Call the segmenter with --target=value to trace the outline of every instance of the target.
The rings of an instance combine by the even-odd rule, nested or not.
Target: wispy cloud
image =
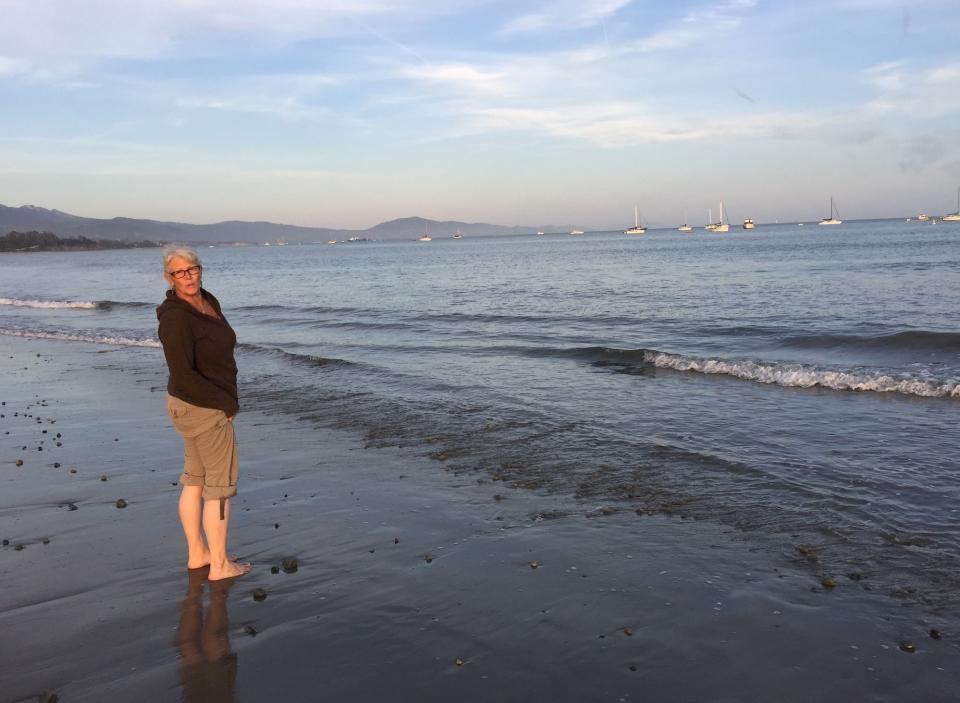
[[[941,65],[912,70],[906,62],[900,61],[880,64],[866,69],[862,75],[862,80],[880,93],[864,105],[865,114],[876,116],[889,115],[901,115],[932,118],[956,114],[960,119],[960,61],[952,61]]]
[[[632,0],[556,0],[541,7],[536,11],[516,17],[503,26],[499,33],[503,36],[538,33],[548,31],[580,29],[595,26],[632,2]]]
[[[725,1],[694,10],[688,13],[678,21],[634,43],[631,48],[636,51],[651,52],[689,48],[698,43],[710,39],[716,40],[740,27],[744,20],[744,15],[757,6],[757,0],[725,0]]]

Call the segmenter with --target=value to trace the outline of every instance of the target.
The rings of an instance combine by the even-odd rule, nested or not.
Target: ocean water
[[[761,548],[780,552],[820,574],[861,580],[902,600],[942,612],[957,612],[960,593],[960,224],[867,220],[830,227],[780,225],[723,234],[659,232],[629,237],[616,233],[325,245],[201,248],[205,287],[217,295],[241,342],[238,351],[243,407],[358,432],[370,445],[420,448],[452,471],[569,498],[570,510],[618,510],[672,514],[729,525]],[[116,348],[104,363],[152,368],[159,386],[166,377],[153,314],[165,291],[158,250],[19,254],[0,256],[0,349],[4,335],[60,339]]]

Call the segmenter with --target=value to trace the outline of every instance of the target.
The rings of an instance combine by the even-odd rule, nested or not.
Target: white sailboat
[[[455,233],[452,237],[454,239],[461,239],[463,236],[459,229],[458,227]]]
[[[718,222],[711,222],[704,227],[707,231],[724,233],[729,231],[729,224],[725,219],[723,202],[721,199],[720,204],[720,217]],[[712,219],[712,211],[709,211],[710,218]]]
[[[687,216],[685,211],[684,216],[684,223],[676,229],[681,232],[692,232],[693,228],[687,223]]]
[[[585,233],[583,230],[577,229],[572,229],[569,234],[574,235],[581,235]]]
[[[830,217],[822,219],[819,223],[819,225],[837,225],[842,223],[842,220],[837,217],[839,213],[835,211],[833,199],[831,195],[830,202]]]
[[[957,196],[957,211],[953,213],[947,214],[942,217],[942,221],[960,221],[960,187],[958,187]]]
[[[417,241],[424,242],[428,242],[432,241],[432,237],[429,236],[427,228],[427,226],[425,223],[425,229],[424,234],[417,239]]]
[[[647,232],[647,228],[640,225],[640,221],[638,212],[638,208],[635,204],[635,225],[623,231],[624,234],[632,235],[635,234],[643,234]]]

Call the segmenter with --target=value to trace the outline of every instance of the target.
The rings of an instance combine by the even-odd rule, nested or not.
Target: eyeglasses
[[[198,276],[202,270],[202,266],[199,265],[195,265],[188,268],[169,272],[169,275],[176,279],[181,279],[187,276],[192,277]]]

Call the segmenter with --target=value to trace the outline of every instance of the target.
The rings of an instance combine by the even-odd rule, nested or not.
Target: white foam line
[[[806,368],[799,366],[784,366],[751,361],[727,361],[712,359],[699,359],[655,351],[648,359],[654,366],[682,371],[690,371],[707,374],[720,374],[761,383],[803,388],[822,387],[836,390],[882,392],[889,392],[926,397],[945,397],[960,398],[960,383],[923,380],[911,377],[899,377],[883,374],[857,374],[848,372]]]
[[[5,305],[21,307],[59,309],[95,309],[99,306],[96,302],[80,301],[63,301],[41,300],[26,299],[4,298],[0,298],[0,305]]]
[[[38,339],[47,339],[61,341],[72,341],[119,346],[161,348],[159,340],[147,339],[137,339],[120,336],[107,336],[87,335],[74,333],[20,330],[13,330],[0,328],[0,334],[10,336]]]

